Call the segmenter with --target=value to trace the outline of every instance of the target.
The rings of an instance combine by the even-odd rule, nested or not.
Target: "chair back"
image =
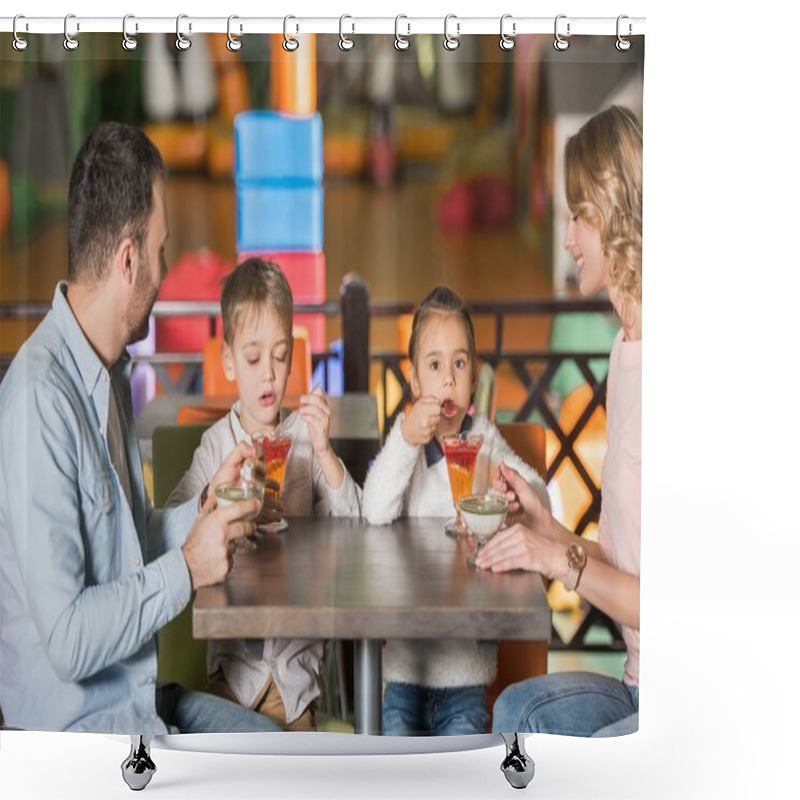
[[[545,642],[517,640],[504,640],[498,642],[498,666],[496,678],[487,690],[487,701],[490,712],[497,697],[503,689],[512,684],[547,672],[547,660],[548,648]],[[523,422],[497,423],[498,431],[515,453],[538,472],[544,480],[546,472],[545,441],[545,429],[539,423]]]
[[[214,422],[221,418],[228,412],[228,408],[221,406],[209,406],[201,404],[195,405],[189,404],[181,407],[178,411],[177,421],[179,425],[188,425]]]
[[[473,396],[473,406],[475,413],[479,413],[483,414],[490,420],[494,421],[496,409],[497,393],[497,387],[494,370],[489,363],[483,362],[480,366],[476,380]]]
[[[206,642],[192,637],[192,607],[190,603],[179,615],[158,632],[158,672],[157,677],[159,682],[177,682],[186,688],[202,691],[207,685],[206,663]],[[152,445],[154,504],[157,508],[163,506],[172,491],[189,467],[194,453],[208,424],[160,425],[153,430]]]
[[[507,423],[498,423],[496,427],[503,438],[520,458],[536,470],[544,480],[546,473],[546,436],[544,427],[538,423],[526,422],[509,422]]]
[[[206,342],[203,349],[203,397],[230,397],[232,402],[239,396],[235,381],[229,381],[223,369],[222,352],[222,338],[217,336],[209,338]]]
[[[294,326],[293,331],[293,343],[290,372],[282,406],[295,410],[299,407],[300,396],[311,392],[312,368],[311,350],[308,331],[304,326]]]

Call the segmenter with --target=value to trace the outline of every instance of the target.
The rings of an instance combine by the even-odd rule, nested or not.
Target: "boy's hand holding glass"
[[[402,422],[402,435],[407,443],[414,446],[421,446],[427,444],[433,437],[441,420],[442,412],[441,404],[438,398],[431,395],[420,398],[416,401]]]

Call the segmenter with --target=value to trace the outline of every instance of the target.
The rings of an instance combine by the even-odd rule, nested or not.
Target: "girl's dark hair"
[[[442,315],[458,315],[463,322],[467,335],[470,358],[473,366],[473,370],[477,370],[477,352],[473,325],[469,311],[461,299],[450,289],[444,286],[437,286],[422,300],[414,315],[409,345],[409,357],[414,364],[418,354],[419,340],[423,326],[430,317],[437,314]]]
[[[71,281],[88,279],[91,283],[104,280],[107,262],[121,240],[129,235],[140,247],[145,239],[153,206],[153,186],[157,179],[163,179],[165,173],[163,161],[157,149],[146,135],[136,127],[116,122],[106,122],[97,127],[82,146],[75,160],[70,179],[68,201],[68,276]]]

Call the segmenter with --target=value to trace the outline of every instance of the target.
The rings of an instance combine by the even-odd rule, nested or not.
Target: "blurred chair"
[[[298,408],[301,395],[311,393],[312,365],[311,350],[308,331],[304,326],[294,326],[293,331],[293,343],[290,372],[282,405],[293,410]]]
[[[378,407],[379,425],[383,436],[387,435],[383,410],[385,401],[388,412],[391,414],[401,401],[403,396],[403,387],[401,382],[395,378],[394,374],[388,371],[386,375],[387,379],[385,387],[382,378],[377,379],[373,392],[375,394]],[[396,344],[397,352],[402,355],[399,365],[400,371],[405,381],[409,383],[411,362],[407,356],[413,320],[413,314],[402,314],[397,316]],[[401,410],[408,412],[410,405],[407,401]]]
[[[498,431],[516,454],[537,471],[544,481],[546,475],[546,436],[544,427],[538,423],[526,422],[496,423]]]
[[[473,406],[474,412],[484,414],[489,420],[494,421],[496,409],[497,397],[497,386],[494,370],[489,363],[483,362],[480,366],[476,380],[475,389],[473,395]]]
[[[203,349],[203,397],[231,397],[231,404],[237,399],[238,393],[235,381],[229,381],[225,374],[222,359],[222,337],[211,337],[206,342]]]
[[[572,312],[557,314],[553,317],[549,343],[549,348],[553,351],[566,353],[573,352],[610,352],[621,323],[615,315],[604,312]],[[560,398],[564,398],[586,380],[574,360],[565,360],[558,368],[549,383],[549,389]],[[589,360],[589,367],[597,380],[601,380],[608,372],[608,358]]]
[[[397,319],[397,345],[398,351],[404,355],[408,356],[414,313],[400,314]],[[409,376],[410,363],[410,359],[405,358],[402,363],[402,370],[407,380]]]
[[[607,446],[606,433],[606,414],[603,406],[598,406],[594,410],[587,423],[578,435],[572,447],[595,485],[600,486],[602,467]],[[562,498],[564,515],[563,524],[571,530],[575,530],[591,501],[591,494],[570,459],[564,459],[553,478],[558,486]],[[561,404],[558,420],[561,428],[566,434],[570,434],[592,398],[592,388],[585,382],[573,389]],[[547,430],[547,459],[550,464],[555,457],[560,445],[554,431]],[[593,536],[597,525],[592,523],[587,531]]]
[[[497,676],[487,690],[487,702],[490,713],[497,697],[502,690],[512,684],[547,672],[548,647],[546,642],[515,640],[498,641],[498,663]],[[537,471],[544,480],[546,473],[545,450],[545,429],[537,423],[523,422],[497,423],[498,431],[518,456]]]
[[[206,643],[202,640],[195,640],[192,635],[192,607],[191,602],[179,615],[158,632],[158,682],[176,682],[189,689],[204,690],[207,682],[206,663]],[[208,424],[160,425],[153,430],[152,447],[154,501],[155,508],[163,507],[172,491],[189,467],[194,453]]]
[[[203,423],[212,423],[223,417],[227,413],[229,409],[223,406],[216,407],[212,406],[187,404],[181,407],[178,412],[177,421],[178,425],[189,425]]]

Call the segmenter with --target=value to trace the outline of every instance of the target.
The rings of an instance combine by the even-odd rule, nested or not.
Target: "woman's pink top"
[[[640,576],[641,502],[641,417],[642,341],[624,341],[621,330],[613,345],[610,357],[607,396],[607,437],[608,445],[602,471],[602,501],[599,525],[599,544],[608,561],[622,571]],[[638,630],[623,626],[622,631],[627,651],[623,682],[638,687],[640,634]]]

